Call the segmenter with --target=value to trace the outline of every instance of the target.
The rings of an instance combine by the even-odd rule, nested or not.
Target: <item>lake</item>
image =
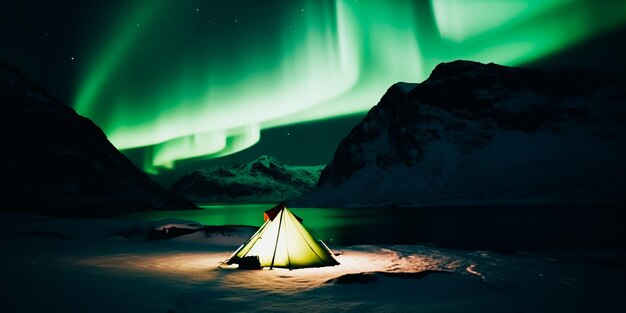
[[[360,234],[370,227],[381,227],[381,224],[397,224],[400,220],[390,219],[380,219],[379,209],[296,208],[289,208],[294,214],[303,219],[303,225],[317,238],[330,243],[346,244],[365,243],[372,243],[372,240],[358,240],[354,235]],[[162,211],[156,211],[125,213],[121,217],[141,220],[154,221],[169,218],[174,218],[194,221],[204,225],[236,225],[259,226],[263,225],[263,212],[271,208],[276,204],[197,204],[202,210]],[[392,238],[391,234],[379,234],[378,236],[388,236]],[[382,240],[373,240],[379,243]]]
[[[527,249],[580,246],[585,247],[620,246],[625,244],[618,238],[623,238],[626,232],[622,226],[624,211],[621,206],[586,206],[582,205],[540,206],[476,206],[454,207],[398,208],[288,208],[296,215],[303,219],[303,225],[317,238],[331,244],[345,245],[366,244],[407,244],[434,243],[449,247],[479,249]],[[125,213],[120,217],[149,221],[171,218],[190,220],[206,225],[238,225],[259,226],[263,225],[263,212],[271,208],[276,204],[199,204],[202,210],[176,211],[156,211]]]

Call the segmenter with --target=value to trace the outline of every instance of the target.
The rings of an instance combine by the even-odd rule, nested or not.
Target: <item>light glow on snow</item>
[[[414,256],[402,258],[394,251],[380,248],[358,247],[342,249],[343,254],[335,257],[341,265],[317,268],[307,268],[291,270],[280,268],[256,270],[238,270],[236,265],[227,266],[223,263],[229,256],[229,252],[175,253],[168,253],[144,255],[129,255],[107,256],[84,259],[79,262],[87,266],[92,266],[117,272],[145,273],[165,276],[170,278],[188,282],[196,282],[213,281],[225,287],[253,289],[284,293],[292,293],[314,288],[324,285],[329,280],[348,274],[381,272],[412,273],[428,270],[446,270],[453,271],[460,268],[454,264],[443,269],[441,265],[451,261],[437,256]]]

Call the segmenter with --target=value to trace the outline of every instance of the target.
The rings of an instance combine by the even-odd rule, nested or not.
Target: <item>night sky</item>
[[[288,164],[323,164],[330,161],[337,144],[377,101],[391,84],[398,81],[421,82],[437,63],[459,59],[464,59],[508,65],[549,67],[572,66],[603,69],[624,76],[626,68],[626,1],[530,0],[425,1],[409,0],[378,1],[374,0],[293,0],[273,1],[123,0],[45,1],[19,0],[0,3],[0,59],[20,69],[60,99],[103,128],[114,145],[149,173],[161,173],[161,181],[166,183],[192,168],[252,160],[262,154],[269,154]]]

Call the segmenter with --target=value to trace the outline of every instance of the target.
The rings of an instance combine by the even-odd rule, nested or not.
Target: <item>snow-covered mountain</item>
[[[618,204],[626,201],[626,84],[596,72],[580,70],[558,70],[552,71],[509,67],[465,61],[438,64],[427,80],[419,84],[397,83],[390,88],[379,102],[339,145],[332,161],[323,171],[316,189],[293,202],[293,204],[337,207],[399,205],[416,206],[461,205],[562,204]]]
[[[0,61],[0,101],[3,110],[0,119],[2,127],[1,138],[3,147],[2,196],[0,211],[19,212],[24,213],[29,212],[68,215],[84,215],[122,211],[192,209],[197,208],[192,203],[172,195],[162,188],[136,167],[109,142],[100,128],[51,96],[41,87],[27,79],[25,75]]]
[[[324,166],[291,166],[282,164],[272,157],[264,155],[249,163],[203,169],[191,172],[180,179],[171,188],[172,192],[191,201],[220,203],[233,202],[277,202],[296,197],[314,188],[317,183],[320,174]]]

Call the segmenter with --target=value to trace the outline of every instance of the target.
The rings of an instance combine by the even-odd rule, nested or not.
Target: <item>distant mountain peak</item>
[[[271,156],[263,155],[248,163],[206,168],[190,172],[175,183],[171,189],[174,193],[196,202],[256,202],[260,201],[277,202],[298,196],[314,188],[324,166],[296,166],[284,165]]]
[[[281,164],[278,160],[273,157],[266,155],[262,155],[252,162],[250,163],[258,163],[263,165],[264,166],[269,168],[271,165],[272,164]]]

